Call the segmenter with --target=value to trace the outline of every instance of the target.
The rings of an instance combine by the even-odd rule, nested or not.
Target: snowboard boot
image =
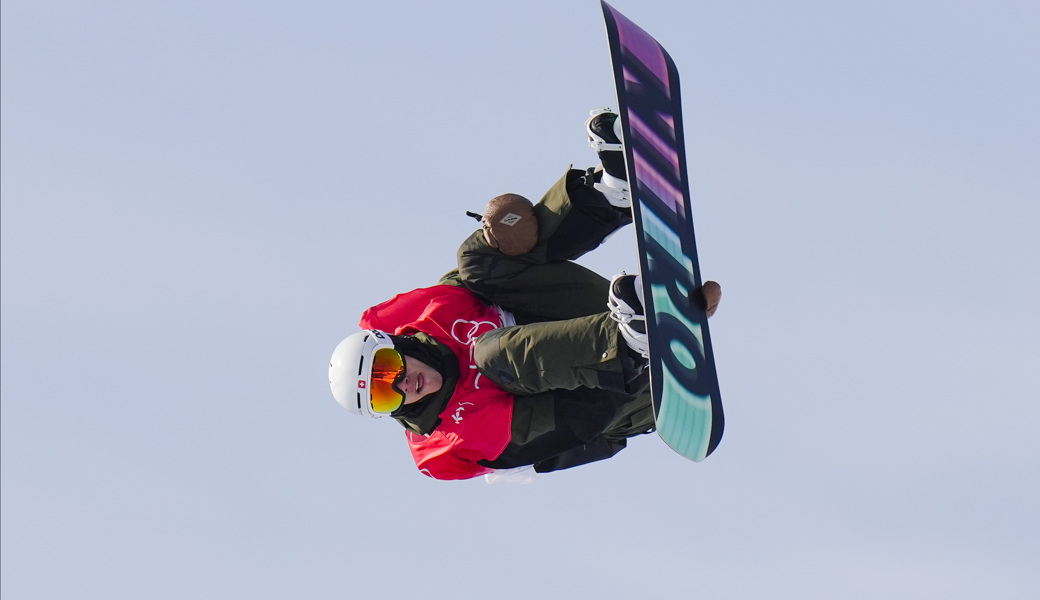
[[[643,295],[640,275],[628,275],[623,271],[612,278],[609,290],[608,305],[611,318],[617,321],[622,336],[629,348],[635,353],[644,358],[649,358],[649,350],[643,304]]]
[[[631,208],[631,195],[627,179],[627,173],[623,149],[621,123],[619,116],[607,107],[590,111],[590,118],[585,122],[590,145],[597,153],[603,167],[600,180],[591,186],[603,195],[615,207],[626,209]]]

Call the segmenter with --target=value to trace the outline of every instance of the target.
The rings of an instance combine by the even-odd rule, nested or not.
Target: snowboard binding
[[[630,349],[644,358],[649,358],[650,354],[642,296],[642,287],[639,275],[629,275],[623,271],[612,278],[609,290],[608,303],[611,318],[617,322],[623,338]]]
[[[604,195],[610,204],[618,208],[627,209],[631,207],[631,194],[627,179],[621,121],[617,113],[609,108],[601,108],[590,111],[590,118],[585,122],[590,145],[597,153],[603,168],[599,182],[592,183],[592,187]]]

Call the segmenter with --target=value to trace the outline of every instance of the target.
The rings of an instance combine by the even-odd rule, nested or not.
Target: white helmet
[[[330,361],[329,372],[330,387],[337,402],[352,413],[373,418],[379,418],[386,415],[373,410],[371,392],[373,386],[382,383],[373,380],[372,367],[376,352],[383,349],[394,349],[394,343],[386,332],[375,330],[365,330],[349,336],[339,343],[334,351]]]

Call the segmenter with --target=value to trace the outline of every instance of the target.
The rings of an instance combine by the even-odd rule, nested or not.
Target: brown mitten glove
[[[509,256],[518,256],[530,251],[538,242],[538,224],[532,203],[524,197],[516,194],[505,194],[492,199],[486,207],[482,221],[483,234],[488,244]]]
[[[703,303],[702,307],[706,310],[707,317],[711,317],[716,311],[721,298],[721,287],[716,281],[705,281],[700,290]]]

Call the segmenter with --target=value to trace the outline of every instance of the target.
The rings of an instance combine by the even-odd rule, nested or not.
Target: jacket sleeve
[[[450,326],[454,321],[457,313],[464,312],[484,305],[472,293],[458,286],[440,285],[427,288],[420,288],[394,297],[365,311],[359,323],[362,328],[368,329],[373,328],[400,335],[405,329],[415,329],[432,335],[442,331],[445,311],[450,317],[446,322]]]
[[[432,478],[442,480],[451,480],[468,479],[491,473],[495,470],[477,464],[478,457],[467,457],[465,451],[455,447],[455,435],[436,431],[428,436],[424,436],[410,432],[405,432],[408,442],[418,469],[424,474]]]

